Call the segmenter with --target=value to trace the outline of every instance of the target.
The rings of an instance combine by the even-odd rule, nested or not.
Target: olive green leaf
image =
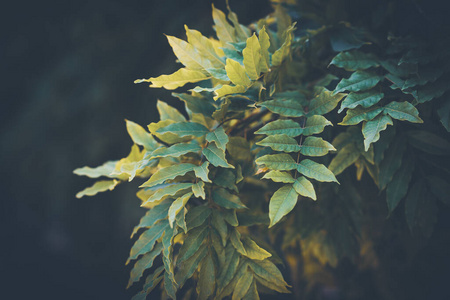
[[[297,178],[294,183],[293,186],[296,192],[301,195],[307,197],[312,198],[310,199],[316,200],[316,195],[314,187],[311,182],[307,179],[305,177],[301,176],[302,177]]]
[[[139,280],[142,276],[144,271],[151,268],[153,264],[154,259],[160,254],[164,246],[160,243],[158,243],[153,249],[138,260],[136,262],[132,270],[131,269],[130,277],[127,288],[128,288],[135,282],[139,281]]]
[[[189,210],[186,216],[186,224],[188,231],[197,227],[203,224],[210,215],[212,211],[209,207],[203,205],[201,206],[197,206]]]
[[[168,185],[162,188],[157,190],[152,196],[148,198],[148,200],[144,202],[141,206],[145,206],[147,204],[151,202],[158,201],[163,198],[167,196],[171,196],[175,195],[180,191],[192,188],[193,184],[191,183],[176,183],[174,184]]]
[[[284,134],[277,134],[275,135],[271,135],[256,143],[258,145],[269,147],[276,151],[291,152],[297,152],[301,149],[302,149],[298,144],[296,140]]]
[[[203,181],[200,181],[198,182],[192,186],[192,190],[194,194],[195,197],[200,198],[206,199],[206,196],[204,188],[205,185]]]
[[[212,196],[213,201],[219,205],[225,208],[232,209],[238,209],[247,208],[240,200],[238,196],[230,193],[225,189],[223,188],[218,188],[213,191]]]
[[[271,170],[271,171],[265,174],[262,178],[263,179],[270,179],[275,182],[292,183],[296,182],[295,181],[295,180],[289,173],[275,170]]]
[[[193,142],[187,143],[181,143],[175,144],[167,148],[166,147],[162,147],[157,149],[151,153],[151,157],[153,158],[166,157],[178,157],[182,155],[184,155],[188,153],[195,153],[201,151],[202,149],[198,143],[194,141]]]
[[[297,164],[297,168],[298,172],[310,178],[323,182],[338,182],[333,173],[327,168],[324,165],[320,164],[308,159],[306,159]]]
[[[284,170],[292,170],[297,168],[297,165],[294,159],[288,154],[274,154],[272,155],[266,155],[258,158],[255,162],[259,165],[264,165],[268,168],[270,169],[283,171]]]
[[[250,287],[253,282],[253,275],[252,273],[248,271],[248,267],[246,267],[245,270],[237,282],[233,292],[232,299],[233,300],[239,300],[244,299],[244,297],[247,293]]]
[[[364,143],[365,151],[368,151],[371,144],[376,142],[379,140],[380,136],[380,132],[386,129],[388,125],[393,125],[392,118],[387,115],[379,115],[372,120],[370,121],[364,122],[362,128],[362,132],[364,136]]]
[[[183,262],[188,259],[196,253],[199,249],[208,234],[208,226],[201,226],[193,229],[189,231],[185,238],[183,245],[182,245],[178,254],[177,263]]]
[[[192,70],[184,68],[181,68],[172,74],[168,75],[160,75],[159,77],[146,79],[139,79],[134,81],[134,83],[151,82],[150,87],[154,88],[158,88],[162,87],[168,90],[173,90],[177,88],[181,87],[188,83],[194,83],[202,81],[210,78],[210,76],[206,75],[202,72],[196,70]]]
[[[132,260],[136,259],[137,257],[146,253],[150,252],[153,248],[157,239],[161,237],[167,228],[169,228],[169,223],[167,219],[166,219],[157,223],[144,232],[135,243],[131,249],[129,257],[126,263],[127,264]]]
[[[295,137],[301,135],[303,131],[303,130],[300,126],[300,124],[290,119],[286,119],[288,120],[279,120],[273,121],[265,125],[254,133],[257,134],[261,134],[270,135],[283,134],[291,137]]]
[[[292,184],[288,184],[283,186],[274,193],[270,200],[269,207],[269,213],[270,223],[269,228],[273,226],[280,221],[282,217],[289,213],[295,206],[297,202],[298,195]]]
[[[386,197],[389,214],[391,214],[398,205],[401,200],[406,196],[408,190],[409,184],[411,180],[414,169],[414,159],[403,159],[401,168],[396,173],[392,180],[387,186],[386,193]]]
[[[401,102],[392,101],[384,107],[384,113],[390,115],[393,119],[403,120],[415,123],[423,123],[423,120],[419,117],[419,113],[417,109],[411,104],[407,101]]]
[[[222,97],[227,95],[234,94],[244,93],[247,89],[245,86],[239,85],[234,86],[228,85],[224,85],[222,86],[214,91],[214,92],[216,96],[214,96],[214,100],[217,100]]]
[[[157,109],[159,113],[160,117],[160,120],[172,120],[176,122],[184,122],[187,120],[186,119],[178,110],[173,107],[162,101],[158,100],[157,103]]]
[[[371,67],[376,67],[380,65],[377,59],[373,54],[369,53],[368,54],[357,50],[352,50],[354,51],[349,51],[341,52],[336,56],[333,59],[329,65],[334,65],[338,67],[343,68],[349,71],[362,70],[367,69]]]
[[[367,108],[378,103],[384,97],[384,93],[376,92],[372,90],[370,91],[361,93],[357,93],[351,92],[353,93],[348,94],[344,101],[343,101],[339,110],[338,113],[341,113],[345,108],[350,109],[352,109],[360,105],[365,108]]]
[[[132,139],[135,144],[143,146],[148,151],[150,151],[156,149],[159,145],[150,133],[149,133],[143,128],[139,125],[131,121],[127,120],[125,120],[126,122],[126,126],[128,133]]]
[[[160,184],[164,183],[167,180],[173,179],[179,176],[185,175],[187,173],[191,171],[194,171],[195,165],[188,163],[183,163],[181,164],[169,166],[159,170],[152,175],[149,180],[142,184],[140,187],[151,187]]]
[[[272,66],[278,66],[290,55],[291,51],[291,46],[293,37],[293,33],[292,33],[295,29],[295,27],[296,23],[293,23],[285,32],[285,38],[284,42],[281,47],[277,50],[276,50],[272,56]]]
[[[358,107],[354,109],[350,110],[347,110],[347,113],[343,120],[339,125],[355,125],[361,122],[362,121],[369,121],[373,119],[380,114],[383,110],[383,108],[375,106],[374,107],[366,108],[362,108]]]
[[[260,61],[260,71],[264,73],[269,71],[270,61],[269,51],[270,45],[270,39],[268,34],[267,33],[265,26],[263,26],[263,27],[259,32],[259,39],[261,55],[262,57]]]
[[[321,138],[316,137],[312,137],[310,136],[305,139],[302,144],[300,148],[300,153],[307,156],[321,156],[325,155],[330,151],[336,151],[336,149],[330,143],[326,141]]]
[[[201,263],[198,281],[196,289],[198,294],[198,299],[208,299],[210,295],[214,293],[215,288],[215,284],[216,274],[214,261],[210,251],[203,259]]]
[[[162,127],[156,130],[157,133],[162,134],[167,133],[171,133],[175,134],[180,137],[190,136],[194,136],[199,137],[206,135],[209,131],[204,125],[198,123],[192,122],[177,122],[179,123],[174,123],[167,125],[169,126]]]
[[[321,92],[317,96],[311,100],[309,107],[308,116],[318,115],[322,115],[327,113],[331,111],[335,108],[345,95],[345,94],[341,93],[337,93],[333,94],[333,92],[326,90],[328,89],[323,88]]]
[[[304,109],[303,108],[299,101],[295,99],[291,99],[285,100],[278,99],[276,100],[271,100],[260,103],[258,104],[261,106],[265,107],[274,113],[279,114],[283,116],[290,117],[299,117],[305,115]]]
[[[303,135],[307,136],[320,133],[323,132],[324,128],[329,125],[333,126],[333,124],[324,117],[320,115],[314,115],[312,116],[307,118],[306,123],[303,129]]]
[[[206,136],[206,140],[210,143],[214,141],[217,147],[223,150],[224,151],[226,150],[226,146],[229,140],[228,136],[225,132],[224,127],[220,126],[213,131],[208,133]]]
[[[77,198],[81,198],[84,196],[91,196],[95,195],[100,192],[103,192],[109,190],[111,191],[121,182],[117,180],[107,180],[105,181],[100,181],[96,182],[93,186],[86,188],[83,190],[77,193],[76,196]]]
[[[178,198],[173,202],[168,211],[168,217],[170,226],[173,227],[173,224],[175,220],[177,214],[184,208],[186,204],[193,194],[194,193],[190,192]]]
[[[257,80],[261,72],[260,66],[262,57],[261,56],[261,47],[258,39],[254,33],[250,38],[247,39],[245,49],[242,51],[243,55],[243,61],[246,73],[252,80]]]
[[[354,143],[350,143],[345,146],[339,150],[337,154],[332,160],[328,168],[329,170],[333,172],[335,176],[339,175],[341,173],[350,166],[356,162],[359,158],[361,154],[359,150],[356,147]]]
[[[382,76],[379,76],[369,72],[363,71],[356,71],[347,79],[342,79],[335,88],[334,93],[337,93],[345,91],[356,92],[365,91],[377,85],[383,78]]]
[[[225,153],[222,149],[217,147],[215,143],[210,143],[207,148],[204,148],[202,152],[203,154],[209,162],[213,165],[217,167],[230,168],[234,168],[234,166],[230,165],[227,161],[225,157]]]

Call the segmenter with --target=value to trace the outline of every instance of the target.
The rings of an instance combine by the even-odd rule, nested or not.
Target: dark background
[[[183,24],[212,36],[211,1],[202,0],[130,1],[14,1],[2,8],[0,57],[2,74],[0,119],[1,221],[1,299],[128,299],[137,292],[137,288],[125,290],[131,266],[124,265],[132,245],[129,235],[145,211],[139,207],[140,202],[135,195],[138,182],[122,185],[114,191],[80,199],[75,198],[76,193],[95,181],[76,176],[71,172],[77,167],[99,165],[108,160],[114,160],[127,156],[132,143],[127,134],[124,119],[130,119],[144,126],[156,120],[156,99],[161,98],[172,104],[176,103],[165,90],[148,88],[147,84],[134,85],[133,80],[171,73],[177,69],[174,56],[163,33],[185,38]],[[244,25],[271,12],[269,1],[254,0],[242,2],[231,0],[231,5]],[[225,0],[215,1],[216,7],[225,10]]]

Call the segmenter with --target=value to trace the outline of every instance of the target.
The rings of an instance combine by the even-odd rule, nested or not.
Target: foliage
[[[136,80],[136,83],[149,82],[151,86],[172,90],[188,85],[189,93],[172,93],[186,105],[184,113],[160,101],[156,102],[161,121],[149,123],[147,129],[127,120],[126,127],[134,143],[128,156],[95,168],[86,167],[75,170],[76,174],[93,178],[108,177],[79,193],[78,197],[114,189],[118,184],[138,178],[144,180],[137,195],[148,210],[131,235],[138,235],[127,262],[135,261],[128,286],[145,279],[142,291],[133,299],[144,299],[158,284],[163,287],[163,297],[208,298],[259,299],[259,293],[290,293],[282,274],[288,275],[293,286],[306,279],[305,291],[293,290],[298,294],[310,292],[315,283],[327,280],[325,265],[336,267],[342,259],[377,261],[370,246],[373,241],[362,211],[368,196],[361,187],[361,180],[368,175],[385,198],[388,215],[394,214],[404,199],[404,219],[413,235],[429,237],[437,220],[438,200],[449,206],[450,184],[447,180],[450,168],[444,157],[450,155],[449,130],[450,101],[443,97],[449,88],[448,81],[450,72],[448,42],[426,43],[415,37],[405,37],[381,30],[373,32],[343,22],[333,22],[314,12],[307,1],[273,1],[274,13],[246,27],[240,24],[236,15],[228,8],[228,15],[213,6],[213,19],[217,38],[207,37],[185,26],[187,41],[171,36],[166,37],[182,67],[172,74]],[[314,26],[300,29],[292,18],[301,9]],[[299,264],[303,265],[303,279],[298,273]],[[284,263],[290,272],[276,266]],[[185,284],[192,278],[196,284]]]

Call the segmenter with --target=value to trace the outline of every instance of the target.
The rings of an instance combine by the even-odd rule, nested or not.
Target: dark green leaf
[[[200,247],[208,234],[208,226],[202,226],[193,229],[189,231],[185,238],[184,242],[179,252],[177,262],[182,262],[188,259],[197,252],[199,251]]]
[[[397,102],[393,101],[384,107],[384,113],[389,115],[393,118],[400,120],[404,120],[415,123],[423,123],[423,120],[418,116],[419,114],[418,110],[411,104],[408,102]]]
[[[225,157],[225,153],[222,149],[217,147],[216,144],[214,144],[210,143],[207,148],[204,148],[202,153],[211,164],[217,167],[230,168],[234,168],[234,166],[230,165],[227,161]]]
[[[343,68],[350,71],[361,70],[367,69],[371,67],[375,67],[379,66],[378,60],[373,54],[369,53],[368,54],[355,50],[353,51],[348,51],[339,53],[336,57],[335,56],[329,65],[333,64],[338,67]]]
[[[380,114],[383,110],[383,108],[379,107],[362,108],[358,107],[356,108],[351,110],[347,110],[347,113],[343,120],[339,125],[355,125],[361,122],[362,121],[369,121],[373,119]]]
[[[384,77],[376,75],[365,71],[356,71],[347,79],[342,79],[338,84],[335,89],[334,93],[337,93],[345,91],[356,92],[365,91],[377,85]]]
[[[403,136],[400,136],[392,142],[386,152],[385,157],[380,164],[379,171],[379,187],[382,191],[392,179],[394,175],[400,167],[403,155],[406,149],[407,145]]]
[[[186,216],[186,224],[188,231],[201,225],[202,225],[209,216],[211,213],[211,209],[208,207],[203,205],[201,206],[197,206],[189,210]]]
[[[240,200],[238,196],[230,193],[225,189],[221,188],[220,188],[213,190],[212,197],[213,201],[219,205],[225,208],[232,209],[238,209],[247,208]]]
[[[435,155],[450,155],[450,143],[446,140],[435,134],[427,131],[421,130],[415,130],[407,132],[410,144],[414,147],[422,151]]]
[[[414,160],[405,158],[400,169],[396,172],[391,182],[387,185],[386,196],[389,214],[391,214],[403,198],[407,194],[409,183],[411,179],[414,168]]]
[[[290,117],[299,117],[305,115],[305,113],[302,106],[298,100],[296,99],[280,100],[276,99],[278,100],[271,100],[260,103],[259,105],[265,107],[274,113],[279,114],[283,116]]]
[[[335,108],[345,95],[346,94],[336,92],[333,95],[333,92],[326,90],[328,89],[323,88],[321,92],[314,98],[310,101],[309,109],[307,114],[308,116],[319,115],[323,115],[331,111]]]
[[[352,109],[360,105],[365,108],[371,107],[372,106],[378,103],[384,97],[384,93],[376,92],[372,90],[371,91],[360,93],[353,93],[348,94],[344,101],[343,101],[339,110],[338,113],[341,113],[345,108],[350,109]]]
[[[339,150],[337,154],[332,160],[328,168],[337,176],[350,166],[356,162],[359,158],[361,154],[360,153],[353,143],[349,144],[346,145],[346,146]]]

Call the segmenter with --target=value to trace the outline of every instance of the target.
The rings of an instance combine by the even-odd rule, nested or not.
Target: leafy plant
[[[163,297],[209,298],[258,299],[260,293],[289,293],[290,287],[281,274],[287,274],[296,295],[312,295],[316,283],[331,283],[330,271],[346,258],[362,268],[375,267],[378,259],[374,250],[374,219],[395,214],[403,198],[406,223],[413,235],[430,237],[436,220],[440,201],[449,206],[450,184],[447,180],[450,168],[448,161],[441,158],[450,154],[449,131],[450,102],[443,96],[447,92],[450,73],[448,41],[430,44],[415,37],[397,36],[386,30],[371,31],[318,14],[308,1],[273,1],[275,13],[244,27],[228,6],[228,15],[213,6],[212,11],[217,40],[185,26],[187,40],[166,36],[182,67],[172,74],[136,80],[136,83],[149,82],[151,87],[173,90],[188,85],[188,92],[172,94],[184,103],[185,111],[181,112],[162,101],[156,103],[161,121],[149,123],[146,129],[131,121],[126,121],[127,130],[134,143],[128,156],[95,168],[85,167],[75,170],[76,174],[94,178],[107,177],[76,195],[80,197],[114,189],[118,184],[138,178],[144,180],[137,195],[148,210],[130,237],[138,236],[126,264],[134,262],[128,286],[140,281],[146,273],[143,289],[134,299],[144,299],[158,284],[163,287]],[[377,187],[387,204],[387,210],[378,206],[378,212],[366,212]],[[312,25],[310,29],[301,28],[291,19],[302,12]],[[276,266],[285,264],[289,272]],[[369,182],[364,174],[368,174],[375,185]]]

